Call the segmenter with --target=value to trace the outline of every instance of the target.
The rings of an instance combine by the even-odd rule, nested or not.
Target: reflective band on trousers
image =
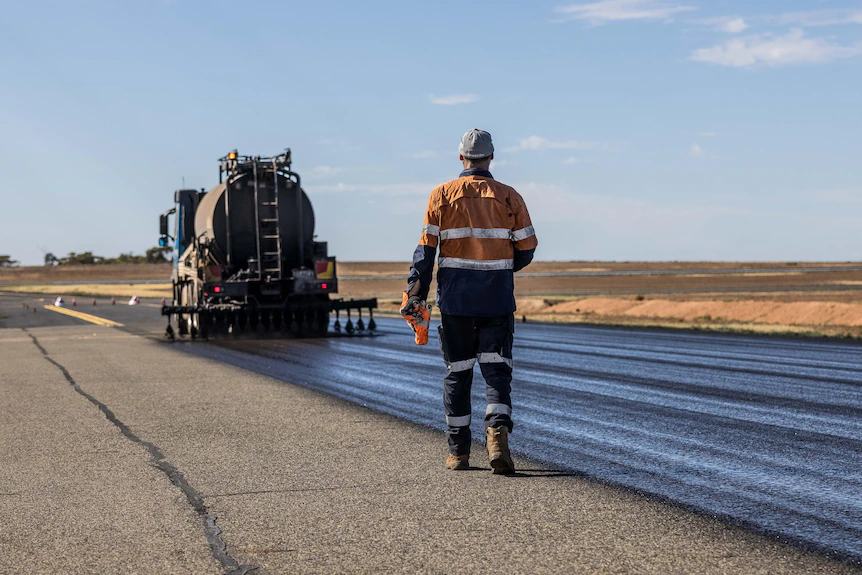
[[[446,419],[447,425],[451,427],[466,427],[470,425],[471,421],[471,415],[459,416],[448,416],[447,414]]]
[[[511,233],[511,237],[512,241],[520,241],[528,238],[535,235],[534,227],[531,225],[519,230],[517,230]]]
[[[504,228],[474,228],[467,227],[463,228],[457,228],[441,230],[439,236],[441,240],[468,238],[495,239],[511,239],[512,232],[508,229]]]
[[[503,415],[511,416],[512,407],[505,404],[495,403],[493,404],[488,404],[486,410],[486,415],[498,414]]]
[[[451,372],[458,372],[472,370],[476,362],[476,358],[472,358],[470,359],[452,362],[447,362],[447,366]]]
[[[502,356],[498,353],[493,353],[483,352],[478,354],[478,360],[480,364],[499,363],[504,363],[510,367],[513,367],[513,360]]]
[[[440,235],[440,227],[432,224],[423,224],[422,233],[430,235],[436,236]]]
[[[494,270],[504,270],[513,269],[513,259],[491,260],[478,260],[444,257],[438,259],[438,269],[451,268],[477,270],[489,271]]]

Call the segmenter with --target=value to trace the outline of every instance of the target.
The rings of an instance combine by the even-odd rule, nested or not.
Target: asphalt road
[[[858,563],[862,560],[862,347],[857,343],[667,331],[519,324],[516,332],[514,396],[516,429],[512,439],[516,452],[550,468],[618,486],[791,543]],[[426,348],[414,347],[400,320],[378,319],[379,331],[375,337],[342,337],[319,340],[226,340],[172,346],[203,359],[211,359],[329,394],[425,426],[442,429],[440,383],[444,370],[434,338]],[[35,315],[21,304],[34,305],[35,298],[0,295],[0,327],[87,325],[80,320],[37,307]],[[126,324],[122,329],[157,338],[164,326],[155,307],[103,306],[77,308]],[[483,411],[480,393],[474,393],[474,412]]]
[[[92,305],[93,298],[77,296],[77,305],[72,306],[72,297],[64,297],[67,304],[65,309],[106,318],[123,323],[126,330],[141,335],[161,335],[166,324],[159,315],[160,306],[158,300],[145,301],[139,306],[127,306],[127,299],[119,300],[112,306],[109,299],[98,298],[96,306]],[[50,307],[55,297],[5,293],[0,290],[0,328],[19,328],[92,325],[88,322],[45,308]]]

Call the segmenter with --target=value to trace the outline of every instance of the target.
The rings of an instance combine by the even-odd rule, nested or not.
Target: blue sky
[[[546,260],[859,260],[862,197],[862,1],[606,0],[591,2],[282,2],[92,1],[4,2],[0,24],[0,252],[33,265],[42,261],[41,247],[58,254],[90,250],[109,257],[128,250],[140,253],[157,242],[157,216],[171,205],[172,191],[182,186],[208,188],[217,183],[217,158],[236,147],[241,153],[271,155],[288,146],[317,213],[317,234],[341,260],[407,260],[417,242],[427,196],[434,185],[458,175],[457,144],[463,132],[476,126],[492,132],[497,149],[494,176],[520,190],[530,208],[540,241],[537,257]]]

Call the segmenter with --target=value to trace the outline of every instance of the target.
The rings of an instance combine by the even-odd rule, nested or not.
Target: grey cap
[[[465,133],[461,141],[459,148],[459,154],[465,158],[472,160],[486,158],[494,153],[494,148],[491,136],[488,132],[478,129],[473,129]]]

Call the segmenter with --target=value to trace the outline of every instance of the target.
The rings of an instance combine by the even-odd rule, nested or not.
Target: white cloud
[[[743,38],[735,38],[716,46],[695,50],[689,58],[694,61],[733,67],[752,67],[758,65],[763,65],[775,67],[787,65],[810,63],[824,63],[838,59],[852,57],[862,53],[862,42],[851,46],[841,46],[823,38],[806,38],[802,30],[795,29],[783,36],[765,35],[754,35]]]
[[[776,17],[770,18],[770,20],[783,25],[794,25],[810,27],[819,26],[825,26],[849,24],[862,24],[862,10],[856,9],[849,9],[845,10],[827,10],[795,12],[783,14]]]
[[[743,18],[735,16],[727,16],[723,17],[707,18],[697,20],[694,22],[712,27],[719,31],[731,34],[737,34],[743,31],[749,27],[749,25]]]
[[[455,105],[473,103],[479,101],[479,96],[474,94],[459,94],[461,95],[437,96],[430,95],[430,99],[431,103],[437,105]]]
[[[376,195],[390,197],[416,196],[427,197],[431,192],[439,183],[412,183],[390,184],[350,184],[340,183],[333,185],[323,185],[314,187],[314,193],[348,193],[353,194]]]
[[[686,6],[659,0],[600,0],[596,2],[581,4],[573,4],[556,8],[555,12],[562,15],[564,20],[584,20],[594,25],[598,25],[610,22],[630,20],[670,20],[674,14],[694,10],[693,6]]]
[[[319,178],[325,178],[334,176],[344,171],[343,168],[320,165],[322,166],[317,166],[306,172],[305,176],[312,179]]]
[[[803,199],[819,203],[838,204],[853,204],[862,203],[862,189],[838,189],[836,190],[823,190],[814,192],[806,193],[800,195]]]
[[[703,156],[703,151],[702,147],[698,144],[693,144],[690,149],[690,155],[694,157],[699,157]]]
[[[579,158],[574,156],[570,156],[561,162],[566,165],[571,165],[588,164],[595,163],[595,160],[590,158]]]
[[[438,152],[431,150],[423,150],[415,153],[404,154],[404,157],[417,160],[428,159],[432,159],[438,157]]]
[[[694,22],[712,27],[719,31],[731,34],[738,34],[751,27],[751,24],[775,26],[814,27],[855,24],[862,24],[862,9],[835,9],[833,10],[822,10],[791,12],[782,14],[764,15],[750,15],[745,18],[737,16],[729,16],[699,19]]]
[[[718,27],[721,31],[732,34],[737,34],[743,31],[748,28],[748,26],[743,18],[733,18],[721,23]]]
[[[356,166],[336,167],[324,165],[320,165],[302,171],[302,175],[305,180],[330,180],[338,176],[345,178],[349,174],[372,173],[378,174],[387,172],[388,168],[382,166],[368,165]]]
[[[714,137],[717,135],[715,132],[701,132],[697,135],[699,135],[699,137],[709,138]]]
[[[506,148],[505,151],[534,150],[557,149],[594,149],[598,146],[595,142],[573,141],[575,140],[563,141],[552,141],[539,136],[533,135],[520,141],[519,145],[514,147]]]
[[[363,150],[358,146],[351,144],[345,140],[341,139],[322,139],[318,142],[324,145],[333,147],[338,148],[344,151],[350,152]]]

